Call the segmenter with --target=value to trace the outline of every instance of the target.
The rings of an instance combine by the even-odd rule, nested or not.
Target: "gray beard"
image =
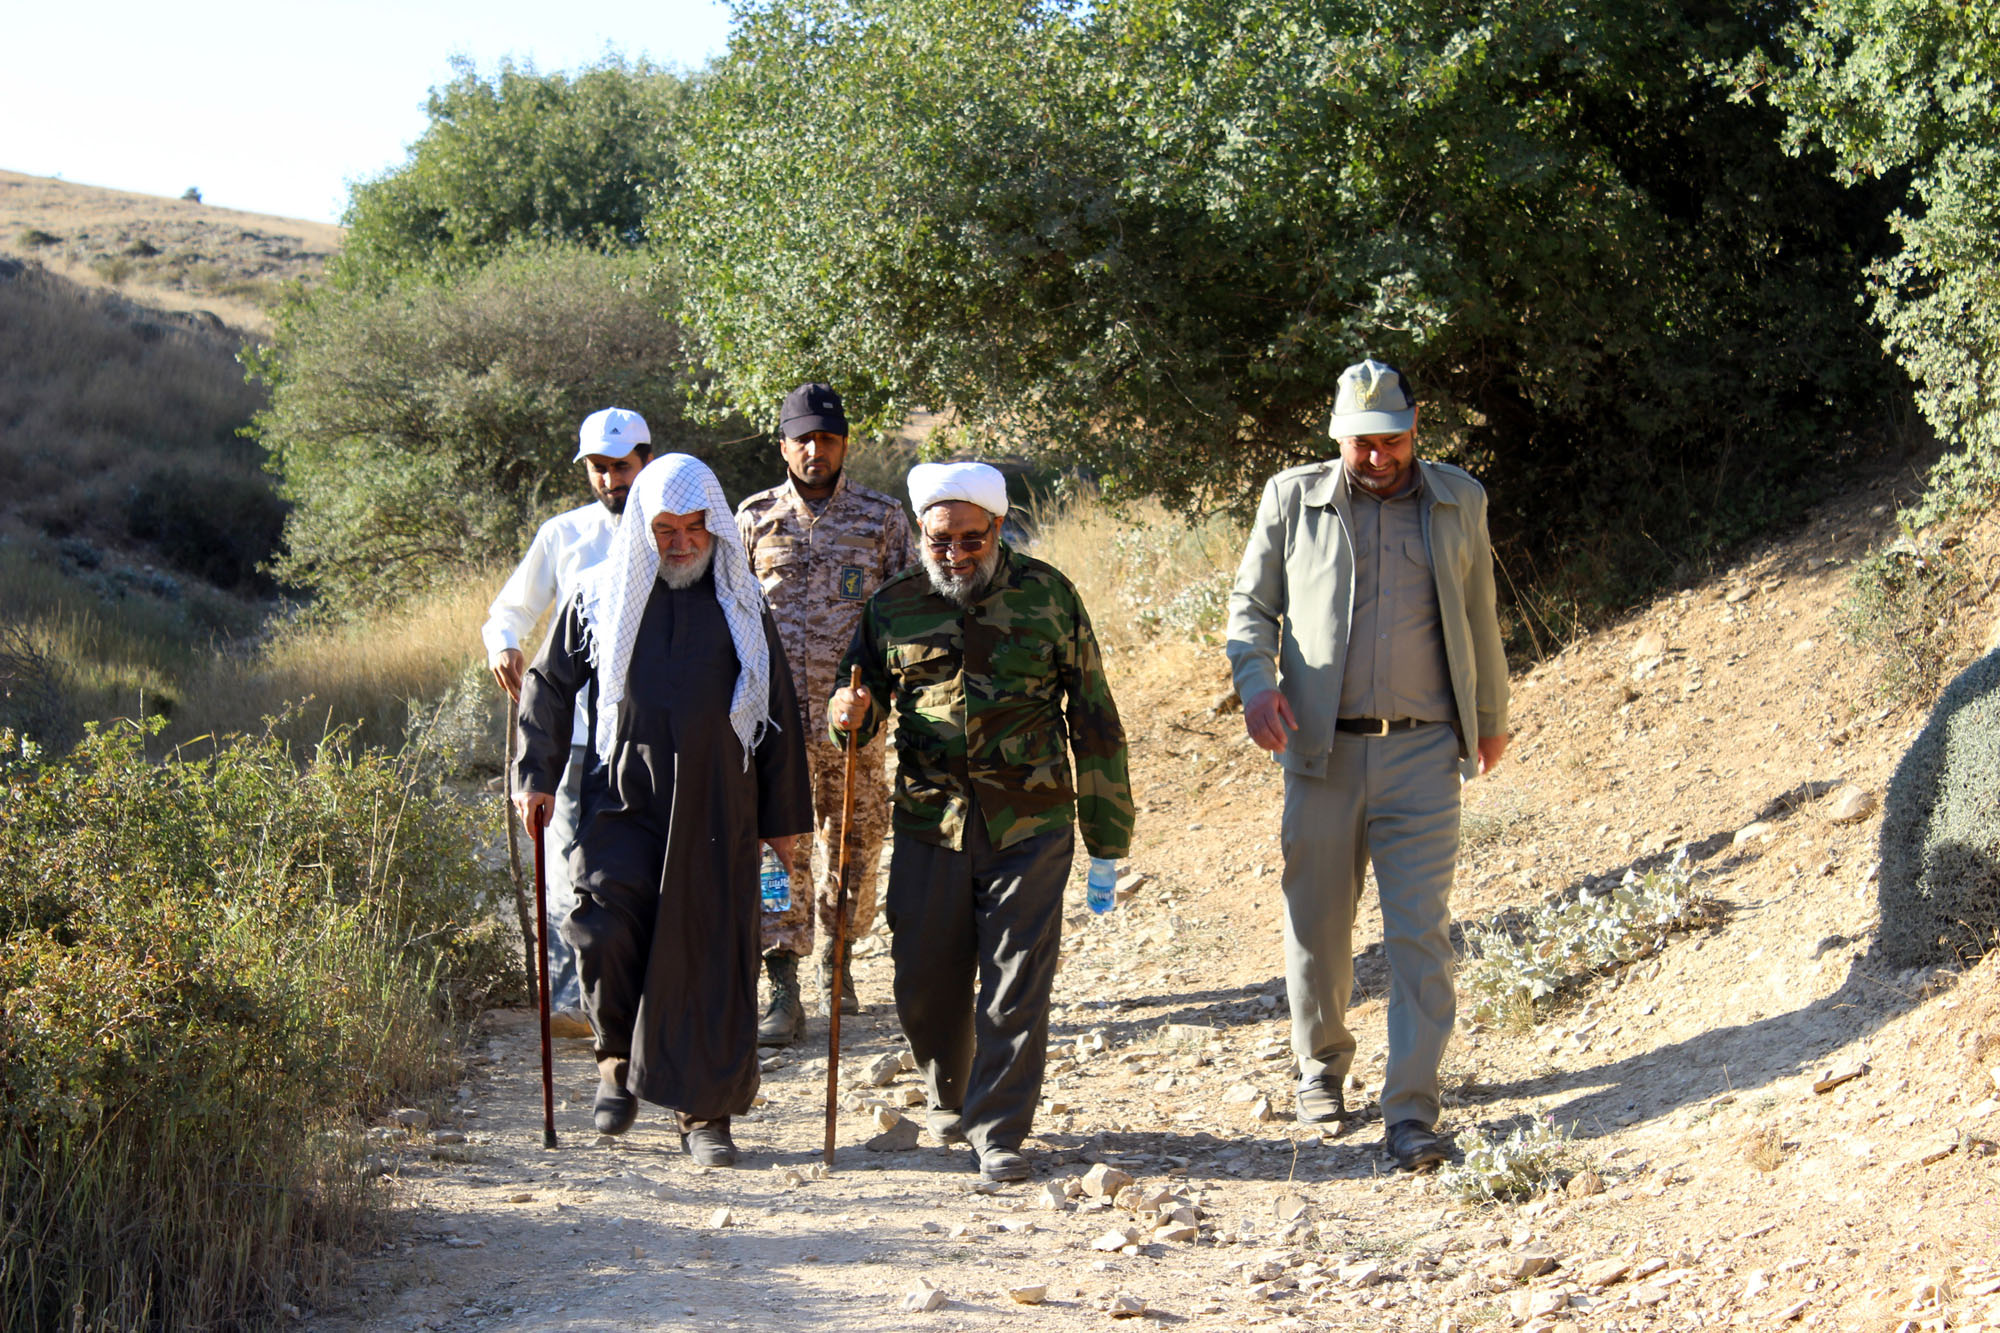
[[[674,562],[662,557],[657,574],[658,579],[670,589],[679,590],[690,587],[707,572],[712,562],[715,547],[713,543],[696,558],[683,562]]]
[[[995,540],[989,544],[972,573],[964,578],[954,577],[925,547],[921,549],[922,562],[934,591],[958,607],[964,608],[982,596],[990,585],[999,557],[999,542]]]

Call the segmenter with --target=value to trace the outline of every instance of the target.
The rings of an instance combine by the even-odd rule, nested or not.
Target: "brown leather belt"
[[[1382,736],[1393,732],[1407,730],[1423,724],[1416,719],[1407,718],[1392,720],[1369,717],[1341,717],[1336,720],[1335,727],[1337,731],[1372,736]]]

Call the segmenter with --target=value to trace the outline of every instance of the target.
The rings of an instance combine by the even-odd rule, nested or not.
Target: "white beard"
[[[662,557],[657,574],[658,579],[670,589],[678,590],[687,588],[700,579],[709,569],[714,553],[713,542],[699,556],[683,561],[675,561]]]
[[[934,591],[962,609],[981,597],[987,589],[997,566],[1000,550],[997,538],[990,542],[971,574],[962,578],[955,576],[924,547],[920,547],[922,562]]]

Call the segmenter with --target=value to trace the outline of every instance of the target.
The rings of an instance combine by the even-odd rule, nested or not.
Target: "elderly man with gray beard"
[[[859,665],[864,688],[837,690],[827,708],[833,740],[844,745],[849,728],[865,743],[896,709],[898,768],[893,799],[894,840],[886,899],[898,1015],[927,1084],[930,1132],[941,1141],[969,1141],[982,1177],[992,1182],[1025,1180],[1030,1168],[1021,1153],[1041,1091],[1064,886],[1069,876],[1077,823],[1090,857],[1115,859],[1128,853],[1134,820],[1124,735],[1087,614],[1072,584],[1053,567],[1007,546],[999,530],[1008,506],[1003,475],[983,463],[919,465],[909,478],[923,564],[891,578],[870,598],[839,672],[843,680]]]

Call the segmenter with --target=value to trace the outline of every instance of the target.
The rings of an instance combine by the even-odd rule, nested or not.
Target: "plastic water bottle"
[[[762,908],[765,912],[782,913],[789,910],[791,903],[790,876],[774,851],[767,846],[763,852],[760,870],[760,885]]]
[[[1089,864],[1086,902],[1092,912],[1098,914],[1110,912],[1115,908],[1116,863],[1113,859],[1092,857]]]

